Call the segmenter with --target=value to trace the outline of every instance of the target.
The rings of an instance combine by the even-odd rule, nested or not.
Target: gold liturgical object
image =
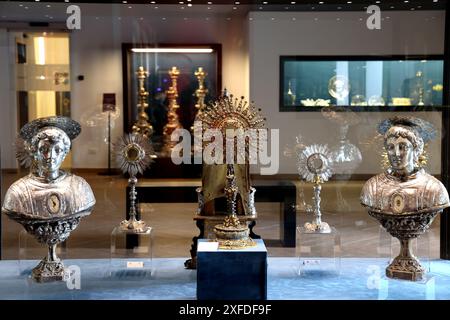
[[[257,140],[251,139],[245,143],[245,160],[244,164],[239,164],[233,159],[232,163],[218,164],[203,164],[202,187],[197,189],[199,200],[199,206],[198,213],[195,219],[204,220],[205,236],[217,240],[220,248],[237,249],[255,245],[254,241],[249,236],[248,223],[256,220],[256,212],[254,204],[254,194],[256,190],[251,187],[249,168],[249,149],[257,146]],[[227,129],[243,130],[245,132],[251,129],[263,129],[266,121],[252,103],[247,103],[244,98],[238,99],[230,95],[221,97],[211,104],[201,109],[196,118],[196,124],[201,123],[203,131],[210,129],[220,130],[223,137],[227,137],[226,133]],[[224,211],[219,209],[220,201],[225,198],[227,207],[224,218]],[[225,152],[227,150],[225,141],[223,141],[224,160],[227,158]],[[233,137],[233,147],[236,151],[237,142]],[[237,219],[239,214],[242,219]]]
[[[177,80],[181,72],[175,66],[168,72],[171,79],[172,83],[168,90],[166,91],[168,100],[169,101],[167,119],[168,117],[168,121],[163,129],[164,145],[163,152],[168,154],[177,142],[171,141],[171,135],[173,131],[182,127],[179,121],[179,118],[177,114],[177,111],[180,107],[177,102],[178,95],[177,84]]]
[[[146,110],[149,106],[147,101],[149,93],[145,89],[144,83],[149,74],[149,72],[145,70],[141,65],[136,73],[138,80],[138,105],[137,103],[138,111],[138,119],[132,128],[133,133],[141,134],[149,138],[150,138],[153,132],[153,126],[148,122],[149,118],[146,112]]]

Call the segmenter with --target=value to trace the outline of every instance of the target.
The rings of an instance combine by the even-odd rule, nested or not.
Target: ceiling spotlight
[[[347,1],[347,4],[351,4],[353,2],[351,1]]]
[[[52,6],[48,4],[47,3],[46,7],[49,8]]]
[[[404,0],[404,3],[408,3],[410,1],[408,0]]]
[[[263,4],[266,5],[269,3],[266,1],[264,1]]]
[[[437,0],[433,0],[434,3],[437,3],[439,1]]]
[[[211,5],[213,3],[210,1],[209,0],[208,5]]]
[[[158,9],[160,7],[156,6],[155,5],[154,9]]]
[[[155,1],[151,1],[151,4],[155,4],[157,2]]]
[[[133,8],[131,7],[133,6],[128,6],[129,9]]]
[[[238,1],[236,1],[235,4],[238,5],[241,3]]]
[[[184,4],[184,2],[182,1],[180,1],[179,4]]]
[[[297,3],[294,1],[292,1],[291,4],[295,5]]]
[[[186,6],[191,7],[192,7],[192,4],[190,3]]]
[[[322,1],[319,2],[320,6],[321,5],[325,3]]]
[[[377,4],[380,4],[382,2],[380,1],[376,1]]]
[[[126,1],[122,1],[122,3],[126,4],[128,2]]]

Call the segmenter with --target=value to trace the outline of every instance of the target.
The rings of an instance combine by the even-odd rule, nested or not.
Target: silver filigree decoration
[[[151,164],[154,153],[150,140],[141,134],[128,134],[119,138],[118,141],[114,146],[117,164],[124,173],[127,173],[131,176],[135,176],[139,173],[142,173]]]
[[[304,179],[309,182],[314,182],[314,180],[318,178],[323,182],[327,181],[333,175],[332,168],[332,161],[330,156],[330,152],[327,145],[323,145],[313,144],[315,145],[308,146],[301,150],[298,154],[298,161],[297,163],[299,175]]]

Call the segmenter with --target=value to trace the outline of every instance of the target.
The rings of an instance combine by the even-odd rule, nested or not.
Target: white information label
[[[137,268],[143,268],[144,266],[144,262],[142,261],[127,261],[127,268],[132,268],[136,269]]]
[[[199,242],[198,245],[198,251],[217,251],[219,246],[219,243],[217,242]]]

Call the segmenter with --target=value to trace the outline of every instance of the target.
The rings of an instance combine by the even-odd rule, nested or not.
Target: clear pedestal
[[[47,256],[48,252],[48,246],[44,244],[38,242],[34,236],[29,234],[27,231],[23,230],[19,233],[18,269],[19,275],[31,276],[31,272],[33,268],[37,266],[42,259]],[[57,256],[64,262],[65,259],[67,259],[67,241],[57,244],[56,250]]]
[[[331,233],[325,233],[311,232],[302,227],[297,227],[297,237],[296,254],[298,258],[298,266],[297,273],[301,276],[312,274],[317,275],[318,273],[338,275],[340,274],[341,264],[341,237],[339,232],[333,227],[331,227]]]
[[[150,226],[142,232],[133,232],[117,227],[112,230],[111,237],[110,276],[112,277],[130,280],[140,280],[152,277],[153,239],[153,230]]]
[[[384,228],[380,226],[379,229],[379,244],[377,248],[378,254],[380,258],[385,258],[388,265],[392,262],[394,258],[398,256],[400,252],[400,241],[389,234]],[[427,273],[431,271],[431,254],[430,239],[429,232],[427,231],[419,237],[411,240],[412,253],[417,257]]]
[[[393,299],[397,300],[402,299],[411,299],[407,296],[403,296],[405,295],[405,289],[408,293],[410,298],[412,291],[417,299],[434,300],[436,299],[436,280],[434,276],[426,276],[423,280],[417,281],[413,281],[393,279],[389,278],[382,274],[378,280],[377,286],[378,290],[378,300],[384,300]]]

